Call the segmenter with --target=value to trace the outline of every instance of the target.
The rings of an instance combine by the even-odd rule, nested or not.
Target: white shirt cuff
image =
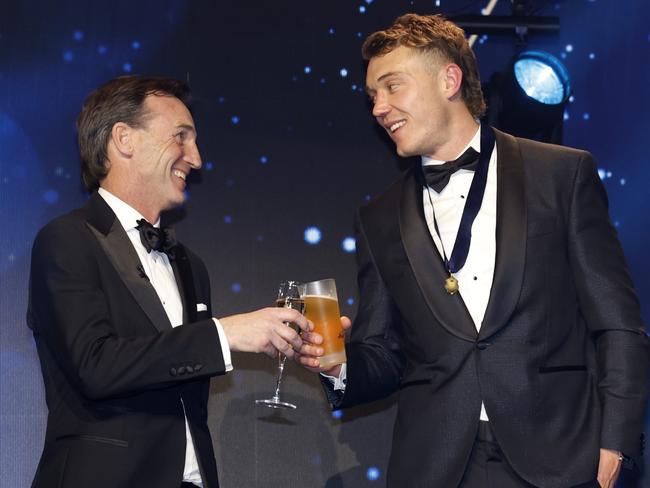
[[[329,380],[333,386],[334,391],[340,391],[344,392],[346,387],[346,383],[347,363],[342,363],[341,366],[340,372],[338,377],[327,375],[323,373],[320,373],[321,375]]]
[[[222,352],[226,372],[233,370],[233,367],[231,357],[231,353],[227,337],[220,322],[216,318],[212,318],[218,331]]]

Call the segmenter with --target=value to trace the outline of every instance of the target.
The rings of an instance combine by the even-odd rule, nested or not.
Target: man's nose
[[[390,105],[386,101],[384,97],[375,99],[373,106],[372,113],[374,117],[383,117],[390,112]]]
[[[198,148],[198,146],[194,143],[186,148],[184,159],[192,168],[197,170],[202,167],[202,162],[200,154]]]

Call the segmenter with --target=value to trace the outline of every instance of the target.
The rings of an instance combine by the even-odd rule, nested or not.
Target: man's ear
[[[132,127],[123,122],[118,122],[113,125],[111,132],[111,137],[110,141],[118,152],[125,157],[129,157],[133,155],[134,147],[134,132]]]
[[[463,75],[462,71],[458,65],[454,63],[449,63],[443,67],[442,73],[444,90],[447,97],[449,99],[455,98],[460,91],[461,90]]]

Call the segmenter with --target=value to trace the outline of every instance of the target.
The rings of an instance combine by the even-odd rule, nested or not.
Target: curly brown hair
[[[397,18],[391,27],[385,30],[375,32],[366,39],[362,47],[363,58],[368,61],[373,57],[382,56],[401,46],[413,48],[425,53],[433,55],[436,60],[440,59],[452,62],[459,66],[463,74],[461,89],[462,98],[473,117],[478,118],[486,112],[486,106],[481,88],[480,77],[475,55],[471,49],[462,29],[440,15],[428,15],[406,14]]]
[[[147,77],[131,75],[114,78],[87,96],[77,120],[78,139],[81,161],[81,170],[83,182],[88,191],[96,190],[108,173],[107,164],[107,148],[113,126],[118,122],[123,122],[134,128],[140,128],[146,125],[148,115],[144,107],[146,97],[153,94],[176,97],[187,105],[189,98],[189,88],[184,82],[160,77]]]

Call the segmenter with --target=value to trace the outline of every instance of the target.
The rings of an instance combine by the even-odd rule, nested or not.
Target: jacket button
[[[476,347],[480,350],[484,350],[492,344],[488,343],[490,342],[481,341],[477,342]]]
[[[186,372],[190,374],[194,373],[194,368],[192,366],[188,365],[187,367],[186,365]]]
[[[194,365],[194,371],[196,372],[200,371],[203,367],[204,366],[200,363],[198,363]]]
[[[184,366],[180,366],[177,370],[178,374],[181,375],[185,374],[186,372],[186,367]]]
[[[170,368],[169,372],[171,376],[177,376],[177,369],[173,367],[171,368]]]

